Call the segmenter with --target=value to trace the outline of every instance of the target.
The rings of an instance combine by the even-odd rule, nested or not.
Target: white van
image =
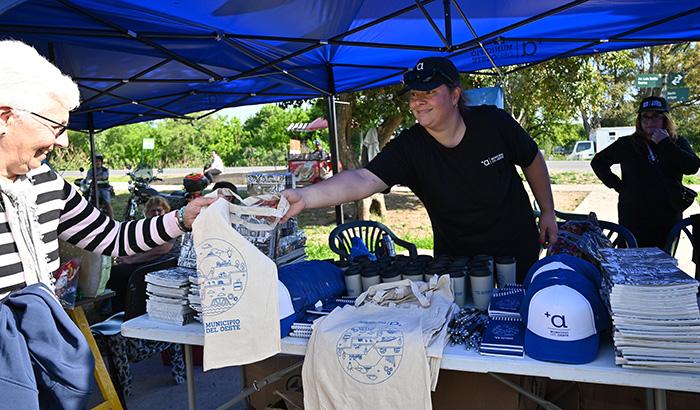
[[[577,141],[567,159],[572,160],[591,160],[596,153],[601,151],[618,139],[620,137],[633,134],[635,130],[635,127],[601,127],[591,132],[591,134],[588,141]]]

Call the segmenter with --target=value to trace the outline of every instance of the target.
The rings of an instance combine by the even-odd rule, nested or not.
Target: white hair
[[[17,40],[0,40],[0,106],[4,106],[33,111],[41,111],[49,108],[56,102],[69,111],[77,107],[80,102],[80,93],[77,85],[69,76],[62,74],[60,70],[37,52],[33,47]]]

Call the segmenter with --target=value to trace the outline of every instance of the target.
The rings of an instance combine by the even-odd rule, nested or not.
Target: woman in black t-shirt
[[[462,89],[459,82],[459,71],[449,59],[441,57],[422,58],[404,77],[405,92],[410,92],[409,106],[418,124],[387,145],[366,168],[345,171],[325,181],[300,189],[282,191],[291,206],[283,221],[307,208],[317,208],[355,201],[386,190],[396,184],[408,185],[423,202],[432,220],[436,251],[454,255],[473,255],[482,253],[515,256],[519,259],[518,268],[523,274],[537,258],[539,250],[537,229],[527,195],[514,167],[520,164],[541,210],[539,241],[544,246],[557,240],[557,229],[549,177],[544,159],[531,138],[507,113],[494,107],[474,109],[475,116],[462,115]],[[520,229],[528,224],[527,233]],[[446,180],[453,177],[454,184]]]
[[[664,98],[651,96],[642,100],[638,111],[635,134],[621,138],[596,155],[591,162],[591,166],[598,177],[605,185],[619,192],[618,209],[618,217],[620,224],[630,229],[635,236],[640,247],[664,247],[667,236],[674,224],[681,220],[682,213],[674,209],[670,203],[667,188],[671,179],[680,183],[684,174],[695,174],[700,166],[700,159],[693,151],[687,140],[677,135],[676,127],[669,113],[667,102]],[[612,164],[620,164],[622,173],[621,178],[610,171]]]

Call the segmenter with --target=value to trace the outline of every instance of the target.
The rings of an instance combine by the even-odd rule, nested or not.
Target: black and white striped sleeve
[[[162,216],[135,221],[123,222],[118,222],[109,218],[92,205],[84,198],[68,183],[64,181],[63,192],[64,206],[61,211],[58,229],[59,238],[86,250],[108,255],[116,256],[129,255],[145,251],[169,241],[183,233],[178,227],[174,211]]]

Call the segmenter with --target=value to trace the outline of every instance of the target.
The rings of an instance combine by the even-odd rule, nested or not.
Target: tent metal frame
[[[335,100],[338,90],[335,89],[333,71],[335,67],[364,67],[377,70],[386,70],[387,74],[341,91],[345,93],[370,88],[403,74],[408,68],[380,65],[326,64],[328,83],[327,88],[304,79],[299,74],[319,66],[292,67],[294,59],[329,45],[445,53],[451,58],[478,49],[486,56],[492,68],[464,72],[503,76],[541,63],[548,60],[567,57],[588,51],[596,54],[595,45],[612,42],[645,44],[654,43],[673,43],[698,40],[694,38],[635,38],[630,36],[645,29],[700,12],[700,6],[643,25],[603,39],[569,37],[563,38],[507,37],[508,32],[585,4],[589,0],[573,0],[488,33],[478,34],[457,0],[414,0],[413,3],[326,39],[288,36],[259,35],[219,31],[202,24],[149,9],[145,10],[152,15],[176,21],[200,33],[165,33],[131,30],[100,14],[67,0],[54,0],[58,5],[105,28],[101,29],[66,28],[17,24],[4,25],[2,32],[50,36],[71,36],[124,39],[136,42],[157,52],[163,59],[127,78],[75,77],[81,88],[95,94],[88,96],[83,103],[94,102],[106,96],[119,101],[77,110],[77,114],[89,114],[89,132],[95,133],[93,113],[117,113],[125,115],[125,119],[111,126],[116,126],[153,118],[200,119],[226,108],[243,105],[255,96],[272,96],[290,100],[325,97],[329,114],[329,136],[334,172],[338,169],[337,125],[335,115]],[[346,39],[350,36],[407,13],[418,11],[443,45],[436,46],[355,41]],[[162,45],[157,41],[178,39],[210,41],[223,43],[240,53],[254,63],[252,67],[240,70],[234,75],[224,75],[187,58]],[[493,56],[487,49],[487,45],[518,41],[556,42],[576,44],[573,48],[551,57],[518,66],[506,71],[502,70]],[[190,96],[224,95],[241,97],[198,116],[179,113],[167,107]],[[192,90],[137,99],[122,95],[119,90],[131,83],[184,83],[192,85]],[[280,76],[285,79],[276,85],[267,86],[252,92],[215,92],[206,90],[206,86],[216,82],[227,82],[262,77]],[[252,41],[258,47],[265,41],[299,43],[299,49],[274,58],[264,58],[254,51]],[[145,78],[163,66],[173,63],[181,64],[201,74],[201,78]],[[455,10],[472,35],[472,39],[454,45],[452,16]],[[308,90],[310,94],[274,92],[279,85],[290,81]],[[440,4],[444,26],[440,27],[426,7],[434,3]],[[143,108],[142,112],[123,112],[118,108],[135,105]],[[97,87],[87,83],[114,83],[104,87]],[[342,222],[342,210],[337,210],[337,220]],[[50,44],[48,54],[55,55],[54,47]],[[159,101],[155,105],[148,101]]]

